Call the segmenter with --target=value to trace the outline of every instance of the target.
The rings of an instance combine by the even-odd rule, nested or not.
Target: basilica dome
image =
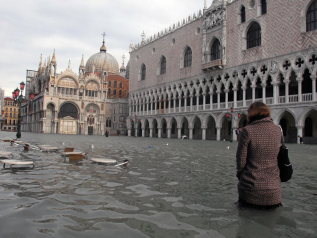
[[[88,73],[92,73],[93,71],[93,65],[94,67],[94,72],[101,72],[105,63],[105,71],[107,71],[109,73],[115,74],[119,74],[119,66],[117,61],[111,54],[107,53],[106,54],[107,49],[105,45],[104,46],[104,42],[100,49],[100,52],[95,54],[90,57],[86,63],[85,72]]]

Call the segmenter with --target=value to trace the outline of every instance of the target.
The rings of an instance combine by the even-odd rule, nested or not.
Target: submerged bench
[[[92,161],[97,163],[101,163],[110,165],[119,166],[127,166],[127,165],[129,161],[130,160],[124,159],[126,160],[118,161],[113,159],[101,158],[91,158]]]
[[[3,168],[5,169],[5,165],[8,164],[9,164],[11,169],[14,168],[11,166],[18,165],[30,165],[32,166],[31,170],[32,169],[34,168],[34,164],[33,161],[27,161],[15,160],[11,160],[7,159],[9,160],[0,160],[0,162],[4,163],[3,164]]]
[[[61,155],[66,159],[67,156],[69,159],[70,160],[80,160],[84,158],[85,156],[86,155],[82,152],[62,152]]]
[[[12,159],[13,156],[11,152],[1,151],[0,152],[0,157],[11,157]]]

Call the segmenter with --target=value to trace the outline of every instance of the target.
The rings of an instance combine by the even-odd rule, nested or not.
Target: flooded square
[[[268,211],[237,208],[236,203],[238,199],[235,157],[237,142],[166,139],[148,138],[64,135],[22,133],[21,140],[34,145],[41,145],[45,144],[60,148],[73,147],[78,151],[86,152],[89,158],[72,163],[61,157],[60,153],[35,151],[24,152],[22,146],[12,146],[7,142],[0,141],[0,150],[12,152],[13,158],[25,161],[34,161],[35,169],[0,169],[0,237],[158,237],[228,237],[316,237],[317,227],[317,196],[316,157],[317,149],[316,145],[306,145],[288,144],[290,159],[293,165],[294,173],[290,181],[282,184],[283,207]],[[91,157],[102,157],[118,160],[126,159],[130,161],[127,167],[118,167],[92,163]],[[1,132],[0,139],[15,139],[15,133]]]

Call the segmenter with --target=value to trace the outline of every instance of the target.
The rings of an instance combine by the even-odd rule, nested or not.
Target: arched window
[[[113,95],[116,95],[116,89],[113,90]]]
[[[188,47],[185,52],[184,63],[184,67],[188,67],[192,66],[192,49],[189,47]]]
[[[122,91],[120,89],[119,91],[119,96],[123,95],[122,94]]]
[[[211,50],[211,61],[218,59],[220,59],[220,43],[218,39],[216,39],[212,45]]]
[[[116,88],[117,86],[117,81],[114,81],[114,86],[112,87]]]
[[[315,0],[310,6],[308,9],[306,16],[306,31],[312,31],[316,29],[317,29],[317,0]]]
[[[120,82],[119,87],[120,88],[122,88],[122,82]]]
[[[259,46],[261,45],[261,29],[260,25],[256,22],[254,22],[250,27],[247,33],[247,49]]]
[[[165,74],[166,72],[166,59],[164,55],[161,60],[160,69],[160,74]]]
[[[244,23],[246,20],[246,15],[245,8],[243,5],[241,8],[241,23]]]
[[[111,87],[111,81],[108,82],[108,87]]]
[[[141,80],[145,80],[146,76],[146,67],[143,63],[141,70]]]
[[[111,95],[111,90],[112,89],[108,88],[108,95]]]
[[[265,0],[261,0],[261,11],[262,15],[267,13],[267,1]]]

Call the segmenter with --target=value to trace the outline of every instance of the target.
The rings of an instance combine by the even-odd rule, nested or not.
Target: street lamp
[[[21,106],[25,99],[23,96],[23,91],[25,87],[25,83],[22,81],[20,84],[21,94],[20,96],[20,91],[17,87],[12,93],[12,95],[14,100],[18,105],[19,106],[18,111],[18,130],[16,136],[17,138],[21,138]]]
[[[231,141],[233,141],[233,122],[239,121],[239,120],[241,116],[241,114],[239,113],[237,114],[233,112],[234,110],[234,109],[232,106],[230,109],[230,112],[226,113],[226,117],[228,121],[232,121],[231,130],[231,134],[232,138]]]

